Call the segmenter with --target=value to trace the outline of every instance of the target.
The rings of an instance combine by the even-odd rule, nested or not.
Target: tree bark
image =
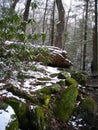
[[[92,66],[91,70],[92,68],[92,72],[94,75],[98,75],[98,39],[97,38],[98,34],[97,30],[98,32],[97,27],[97,0],[95,0],[95,22],[93,36],[93,57]]]
[[[45,23],[46,15],[48,4],[48,0],[46,0],[45,11],[44,13],[43,24],[42,32],[44,33],[45,31]],[[42,39],[42,43],[44,44],[44,39]]]
[[[52,13],[51,24],[51,32],[50,37],[51,41],[49,42],[51,42],[51,46],[55,45],[54,44],[54,24],[55,12],[55,0],[54,0],[53,5]]]
[[[84,32],[85,30],[84,35],[84,41],[83,54],[83,66],[82,70],[85,71],[86,67],[86,52],[87,44],[86,46],[87,40],[87,34],[88,24],[87,26],[88,22],[88,6],[89,0],[86,0],[86,6],[85,19],[85,23]]]
[[[58,14],[59,20],[57,24],[57,30],[56,35],[55,46],[60,47],[58,48],[62,48],[63,44],[64,37],[64,33],[65,21],[65,12],[62,2],[62,0],[56,0],[57,7],[58,11]]]
[[[67,41],[68,33],[68,24],[70,16],[70,14],[72,7],[72,0],[70,0],[70,4],[67,15],[65,23],[65,28],[64,41],[65,43]],[[64,47],[65,49],[65,46]]]
[[[27,2],[25,8],[24,14],[23,17],[23,21],[27,21],[28,19],[29,13],[29,9],[31,1],[32,0],[27,0]]]
[[[26,7],[25,5],[25,10],[23,16],[23,20],[24,22],[28,21],[29,11],[30,6],[31,2],[31,0],[27,0]],[[25,33],[26,31],[26,25],[23,30]]]

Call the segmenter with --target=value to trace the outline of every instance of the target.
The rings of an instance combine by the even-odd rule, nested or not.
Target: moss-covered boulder
[[[51,97],[50,95],[43,94],[39,96],[39,104],[42,106],[48,107]]]
[[[53,84],[53,85],[46,87],[42,88],[39,92],[39,93],[48,94],[46,95],[54,94],[60,91],[60,86],[57,84]]]
[[[90,97],[86,97],[88,98],[83,99],[83,102],[82,100],[78,108],[78,112],[81,118],[83,118],[83,119],[86,123],[91,125],[92,124],[94,123],[94,119],[97,111],[97,105],[95,101],[95,100]]]
[[[84,85],[85,85],[87,78],[87,76],[82,72],[78,71],[74,71],[71,73],[71,77],[75,79],[79,84]]]
[[[46,126],[45,120],[44,109],[44,108],[40,106],[36,106],[32,108],[34,109],[31,110],[30,118],[30,122],[32,126],[32,129],[37,130],[44,130]]]
[[[65,83],[68,87],[69,86],[73,84],[77,84],[77,81],[75,79],[71,78],[67,78],[65,81]]]
[[[22,128],[27,128],[29,121],[27,117],[27,113],[26,104],[17,100],[13,98],[8,98],[4,101],[11,106],[14,110],[18,118],[19,124],[21,129]]]
[[[58,78],[63,79],[65,79],[71,77],[70,73],[68,72],[67,72],[63,71],[65,72],[61,72],[58,74]]]
[[[30,102],[37,103],[38,102],[37,99],[29,95],[29,94],[22,90],[18,88],[12,84],[7,84],[6,87],[7,87],[7,91],[12,93],[14,95],[20,98],[22,98],[26,100],[29,100]]]
[[[57,82],[60,86],[65,86],[66,85],[65,80],[66,79],[62,79]]]
[[[56,118],[57,118],[63,121],[68,121],[68,120],[70,117],[74,109],[76,100],[78,95],[78,90],[76,86],[76,84],[73,84],[68,87],[68,88],[64,90],[60,96],[56,99],[54,111]]]
[[[18,121],[19,120],[15,120],[11,121],[9,124],[8,122],[8,127],[7,125],[6,130],[19,130]],[[14,118],[13,119],[15,118],[14,115],[10,118]]]

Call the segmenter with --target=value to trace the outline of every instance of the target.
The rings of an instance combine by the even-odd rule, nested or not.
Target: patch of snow
[[[0,83],[0,88],[5,85],[4,83]]]
[[[46,71],[52,74],[55,73],[59,73],[61,71],[57,69],[59,68],[50,67],[48,66],[44,69],[48,70]]]
[[[6,40],[5,43],[6,45],[15,44],[19,44],[24,45],[24,43],[17,41],[10,41]]]
[[[70,64],[72,62],[70,60],[66,58],[66,62],[67,60]]]
[[[51,84],[53,83],[50,82],[46,83],[46,85],[47,87],[53,85]]]
[[[25,72],[25,74],[31,77],[38,78],[44,77],[44,74],[37,71],[27,70],[29,71]]]
[[[36,91],[41,89],[43,87],[41,85],[37,85],[36,87],[32,89],[32,92]]]
[[[10,83],[14,85],[16,87],[20,88],[21,83],[16,79],[10,79],[9,82]]]
[[[42,88],[42,85],[33,85],[37,83],[37,79],[26,79],[25,81],[22,89],[27,92],[30,93],[28,92],[33,92],[37,90]]]
[[[17,99],[18,101],[19,99],[20,98],[14,95],[10,92],[8,92],[8,91],[4,89],[5,90],[2,90],[0,91],[0,95],[8,97],[12,97]]]
[[[7,110],[2,110],[1,108],[0,113],[0,129],[2,130],[6,130],[6,128],[8,124],[9,123],[15,119],[10,118],[12,117],[10,116],[16,113],[14,111],[9,105],[6,109]]]
[[[10,92],[8,92],[7,95],[7,97],[12,97],[18,100],[19,100],[19,97],[14,95]]]
[[[36,79],[33,79],[29,78],[31,79],[25,79],[24,86],[26,88],[31,88],[33,84],[37,83],[36,82]]]
[[[61,80],[56,77],[55,77],[51,79],[51,83],[56,83]]]
[[[8,92],[8,90],[7,92],[4,88],[4,90],[0,90],[0,95],[6,96]]]

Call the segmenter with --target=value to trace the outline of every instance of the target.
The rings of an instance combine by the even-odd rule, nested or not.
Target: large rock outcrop
[[[67,52],[66,51],[54,46],[45,46],[37,45],[33,45],[30,43],[25,44],[20,42],[18,42],[6,41],[5,44],[8,50],[11,48],[11,43],[15,48],[15,44],[18,49],[19,51],[19,49],[23,51],[21,52],[26,52],[22,54],[18,54],[18,58],[22,60],[23,62],[23,60],[27,60],[29,58],[30,60],[30,57],[27,56],[32,55],[31,57],[34,56],[33,60],[37,61],[38,62],[43,62],[53,67],[57,67],[68,68],[72,65],[72,63],[67,56]]]
[[[51,61],[52,62],[48,64],[52,66],[63,67],[70,67],[72,64],[70,60],[69,60],[67,56],[67,52],[66,51],[56,47],[51,47],[53,46],[49,47],[50,52],[51,51],[50,55]]]
[[[42,56],[43,58],[40,57],[38,53],[36,56],[36,60],[39,61],[45,61],[45,58],[48,57],[49,58],[49,62],[48,60],[47,64],[54,67],[58,67],[69,68],[72,64],[72,63],[67,56],[67,52],[66,51],[61,49],[57,47],[51,46],[44,46],[42,47],[49,50],[49,53],[48,54],[44,53],[42,53]],[[40,46],[37,47],[40,48]]]

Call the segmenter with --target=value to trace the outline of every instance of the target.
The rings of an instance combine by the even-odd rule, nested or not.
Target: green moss
[[[0,102],[0,109],[1,109],[5,110],[8,106],[9,105],[2,102]]]
[[[25,126],[26,125],[28,121],[26,115],[26,104],[21,102],[17,100],[12,98],[8,98],[7,100],[6,98],[6,103],[8,103],[14,110],[18,118],[19,122],[19,123],[21,126]]]
[[[51,91],[49,87],[45,87],[41,89],[40,92],[40,93],[47,94],[51,94]]]
[[[58,74],[58,73],[54,73],[49,76],[53,78],[59,75]]]
[[[12,121],[11,121],[6,128],[6,130],[19,130],[18,121],[16,120]]]
[[[62,72],[58,74],[58,78],[63,79],[65,79],[71,77],[70,73],[66,72]]]
[[[59,85],[64,86],[65,86],[65,79],[61,79],[58,83]]]
[[[89,97],[88,97],[84,99],[83,99],[81,103],[80,103],[78,108],[77,109],[77,113],[79,113],[75,116],[82,118],[85,122],[87,124],[90,126],[94,125],[95,117],[95,116],[97,112],[97,105],[95,101],[93,101],[95,100]]]
[[[45,78],[38,78],[38,80],[43,81],[50,81],[51,79],[47,77],[43,77]]]
[[[67,88],[67,89],[63,91],[62,95],[58,98],[57,97],[56,103],[55,110],[54,108],[55,116],[61,120],[65,121],[69,121],[68,120],[70,117],[74,109],[76,98],[77,100],[78,90],[75,84],[72,84],[72,85]]]
[[[19,79],[23,81],[24,81],[25,77],[25,74],[21,71],[19,71],[17,77]]]
[[[48,95],[43,95],[41,98],[42,105],[48,106],[50,101],[50,98],[52,98]]]
[[[19,103],[20,105],[19,101],[15,100],[17,99],[11,98],[7,98],[6,101],[6,103],[10,105],[14,110],[17,115],[19,111]]]
[[[97,106],[95,100],[89,97],[85,98],[80,104],[79,107],[82,111],[89,112],[94,114],[96,110]]]
[[[41,93],[49,95],[60,91],[60,86],[56,84],[53,85],[48,87],[45,87],[40,90]]]
[[[30,118],[32,118],[32,122],[34,129],[39,130],[44,130],[45,124],[45,120],[44,111],[43,107],[39,106],[38,106],[34,108],[32,113],[32,117]]]
[[[51,87],[51,89],[52,93],[56,93],[60,91],[60,86],[57,84],[53,84]]]
[[[3,115],[5,116],[3,120],[5,119],[7,121],[6,119],[10,116],[10,119],[9,119],[8,124],[5,123],[6,130],[18,130],[19,128],[18,120],[16,115],[15,112],[13,112],[13,109],[7,104],[3,102],[0,103],[0,109],[3,110],[8,113]],[[10,107],[10,109],[7,110],[8,107]],[[2,124],[0,124],[0,126],[2,126]],[[12,111],[10,112],[10,110]],[[8,116],[8,114],[10,115]],[[1,114],[2,114],[2,113]],[[7,116],[7,117],[6,117]],[[5,122],[5,121],[4,121]]]
[[[84,73],[76,71],[74,71],[71,73],[71,77],[75,79],[78,83],[84,85],[86,82],[87,77]]]
[[[66,85],[71,86],[69,85],[76,84],[77,83],[75,79],[71,78],[67,78],[65,81]]]
[[[26,104],[25,103],[21,103],[19,107],[20,107],[19,110],[18,116],[20,121],[22,121],[22,125],[24,125],[28,123],[28,120],[26,116]]]
[[[14,96],[15,95],[19,97],[22,98],[23,98],[30,101],[34,103],[38,102],[37,101],[36,99],[32,98],[32,96],[31,96],[25,92],[17,88],[11,84],[9,84],[7,90],[8,91],[12,92]]]

